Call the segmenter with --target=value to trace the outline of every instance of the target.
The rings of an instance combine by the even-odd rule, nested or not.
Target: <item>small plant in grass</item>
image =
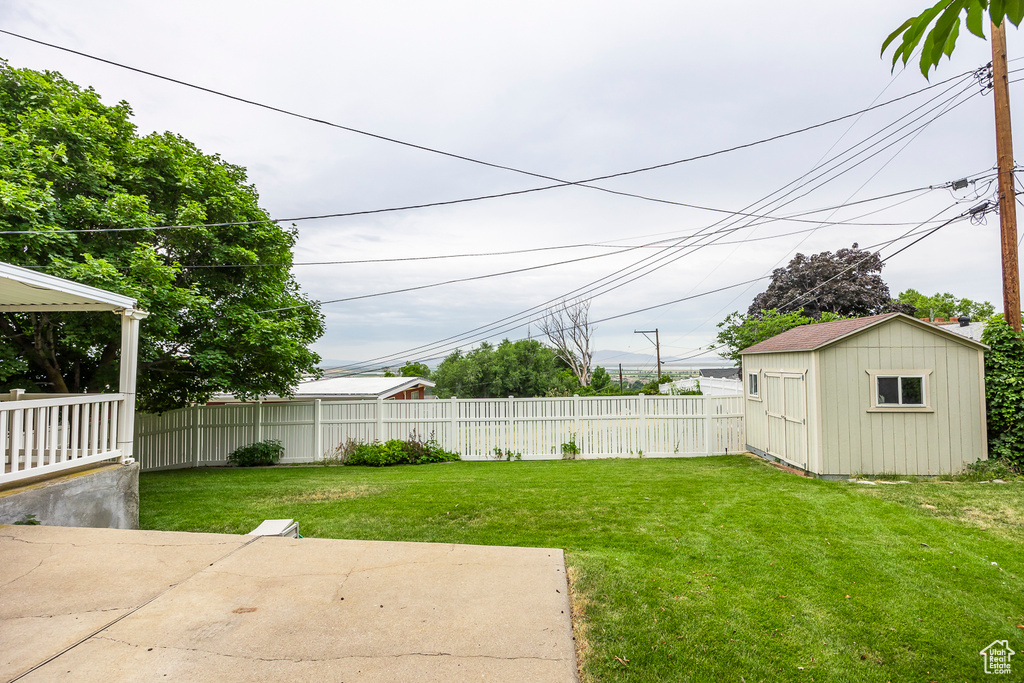
[[[503,449],[496,447],[493,450],[493,460],[518,461],[522,461],[522,453],[513,451],[509,449]]]
[[[279,461],[283,453],[284,449],[279,440],[269,439],[237,448],[229,454],[227,460],[232,466],[243,467],[266,466],[272,465]]]
[[[561,444],[562,460],[568,460],[577,459],[581,452],[581,450],[575,441],[575,434],[571,433],[568,441]]]

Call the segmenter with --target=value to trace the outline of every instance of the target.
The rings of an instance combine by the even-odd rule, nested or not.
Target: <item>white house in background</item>
[[[53,312],[108,311],[120,317],[122,326],[119,392],[108,394],[53,394],[13,392],[0,396],[0,443],[3,449],[4,467],[0,475],[0,486],[32,477],[46,476],[108,460],[131,462],[133,454],[137,360],[140,321],[149,314],[138,309],[136,300],[122,295],[0,262],[0,312]]]
[[[415,377],[337,377],[300,382],[295,391],[294,395],[285,397],[269,396],[262,399],[263,403],[302,402],[318,400],[331,401],[389,399],[398,400],[417,400],[425,398],[426,389],[434,387],[435,383],[423,378]],[[209,405],[236,403],[243,402],[229,394],[217,394],[209,401]]]

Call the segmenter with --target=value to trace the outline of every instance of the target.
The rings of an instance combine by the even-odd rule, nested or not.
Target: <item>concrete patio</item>
[[[150,681],[160,679],[217,681],[577,681],[563,551],[546,549],[308,539],[34,526],[0,526],[0,680]]]

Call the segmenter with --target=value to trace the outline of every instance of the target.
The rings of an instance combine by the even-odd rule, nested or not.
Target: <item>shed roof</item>
[[[815,350],[836,342],[844,338],[861,332],[892,319],[899,318],[943,336],[947,336],[967,344],[986,349],[985,345],[934,325],[922,322],[901,313],[888,313],[872,316],[798,326],[740,351],[741,355]]]
[[[303,382],[296,387],[294,397],[345,396],[386,396],[418,386],[434,387],[435,383],[423,378],[415,377],[337,377]]]
[[[130,297],[5,263],[0,263],[0,312],[61,311],[73,310],[82,311],[113,311],[136,308],[136,300]]]

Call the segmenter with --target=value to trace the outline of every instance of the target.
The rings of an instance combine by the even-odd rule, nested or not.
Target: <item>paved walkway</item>
[[[349,681],[576,681],[576,667],[562,550],[411,543],[374,542],[32,526],[0,526],[0,681],[154,681]]]

